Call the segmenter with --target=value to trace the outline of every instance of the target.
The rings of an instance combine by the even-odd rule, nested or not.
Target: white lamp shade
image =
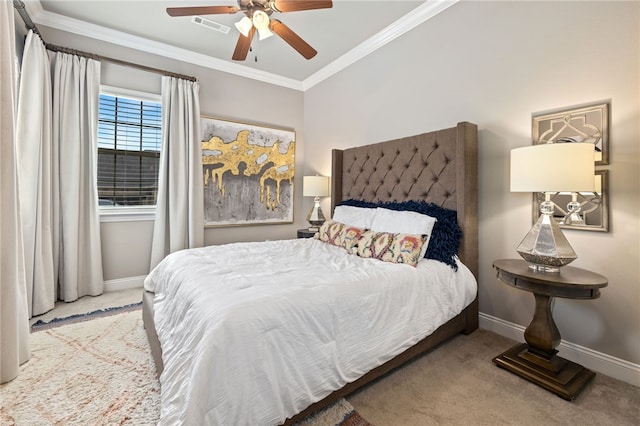
[[[254,27],[256,28],[258,32],[259,40],[262,40],[272,36],[273,34],[269,28],[269,24],[270,20],[268,15],[263,11],[257,10],[253,12],[253,19],[252,19]]]
[[[324,197],[329,196],[329,177],[323,176],[303,176],[303,196],[313,196]]]
[[[259,40],[263,40],[272,36],[273,34],[273,32],[268,28],[258,28],[258,33],[259,37],[258,38]]]
[[[595,150],[593,144],[587,143],[549,143],[529,146],[511,150],[511,167],[510,180],[512,192],[570,192],[591,191],[595,189],[594,177],[595,173]]]
[[[246,16],[239,21],[234,24],[235,26],[238,30],[243,36],[248,37],[248,35],[253,25],[251,19],[250,19]]]
[[[252,18],[253,24],[258,30],[263,29],[268,29],[270,20],[268,15],[264,11],[258,10],[254,10]]]

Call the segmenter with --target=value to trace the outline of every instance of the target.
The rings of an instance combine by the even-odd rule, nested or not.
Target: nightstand
[[[497,272],[497,276],[502,282],[519,289],[532,292],[535,298],[535,308],[534,317],[524,333],[526,344],[517,344],[492,360],[496,365],[524,378],[550,391],[567,400],[573,400],[593,377],[595,373],[578,364],[557,356],[556,348],[561,340],[560,333],[553,319],[552,304],[554,297],[585,300],[599,298],[601,288],[607,286],[608,282],[606,278],[598,274],[568,266],[562,267],[559,273],[542,273],[532,271],[525,260],[509,259],[494,261],[493,266]]]
[[[311,231],[307,228],[297,229],[297,238],[311,238],[318,232],[316,231]]]

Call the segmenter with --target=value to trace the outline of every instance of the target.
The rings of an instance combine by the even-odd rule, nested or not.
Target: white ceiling
[[[231,57],[238,38],[238,33],[233,24],[245,15],[241,12],[231,15],[208,15],[203,17],[231,28],[227,34],[193,23],[190,17],[169,17],[165,11],[167,7],[188,6],[236,5],[236,0],[136,0],[132,1],[112,0],[71,1],[53,0],[25,0],[26,9],[35,24],[45,26],[227,72],[300,90],[305,90],[337,72],[456,3],[459,0],[333,0],[333,8],[283,13],[275,13],[271,16],[282,21],[319,52],[313,59],[307,60],[277,36],[260,41],[255,38],[246,61],[232,61]]]

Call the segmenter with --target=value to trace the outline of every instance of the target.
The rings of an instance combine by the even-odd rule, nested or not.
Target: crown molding
[[[39,0],[32,2],[25,2],[26,8],[34,23],[75,34],[157,55],[200,66],[264,82],[297,90],[302,90],[302,83],[297,80],[258,70],[238,64],[225,61],[209,56],[137,36],[50,12],[43,10]]]
[[[305,91],[354,63],[455,4],[460,0],[435,0],[427,1],[348,52],[302,81],[297,80],[258,70],[245,66],[137,36],[43,10],[40,0],[25,1],[25,8],[34,23],[55,29],[161,56],[231,74],[300,91]]]
[[[303,90],[306,90],[339,72],[390,42],[440,13],[460,1],[458,0],[441,0],[436,1],[427,1],[362,43],[307,78],[302,82]]]

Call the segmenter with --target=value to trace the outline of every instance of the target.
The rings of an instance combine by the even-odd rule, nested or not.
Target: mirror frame
[[[532,144],[589,142],[594,144],[595,156],[595,166],[609,165],[609,101],[563,108],[555,110],[532,114]],[[570,193],[556,193],[551,196],[555,206],[555,217],[560,227],[566,229],[583,230],[605,232],[609,232],[608,169],[595,170],[595,177],[600,176],[601,192],[585,193],[578,193],[578,200],[587,214],[599,216],[593,225],[579,225],[562,223],[567,211],[566,200]],[[537,221],[540,214],[539,209],[540,204],[544,199],[544,193],[533,193],[532,213],[533,223]]]
[[[568,229],[592,231],[605,232],[609,232],[608,191],[608,170],[596,170],[595,177],[600,177],[601,192],[583,193],[578,193],[578,200],[582,206],[581,213],[588,223],[588,216],[584,216],[586,210],[586,214],[599,215],[599,223],[593,224],[586,223],[583,225],[567,224],[562,221],[567,214],[566,199],[571,197],[569,193],[552,193],[551,200],[554,204],[554,217],[561,228]],[[539,207],[545,198],[544,193],[533,193],[532,214],[534,224],[538,220],[540,213]]]
[[[532,117],[532,138],[533,144],[552,143],[583,142],[593,143],[596,151],[595,166],[609,165],[609,102],[603,103],[596,103],[578,107],[571,107],[543,113],[535,113]]]

